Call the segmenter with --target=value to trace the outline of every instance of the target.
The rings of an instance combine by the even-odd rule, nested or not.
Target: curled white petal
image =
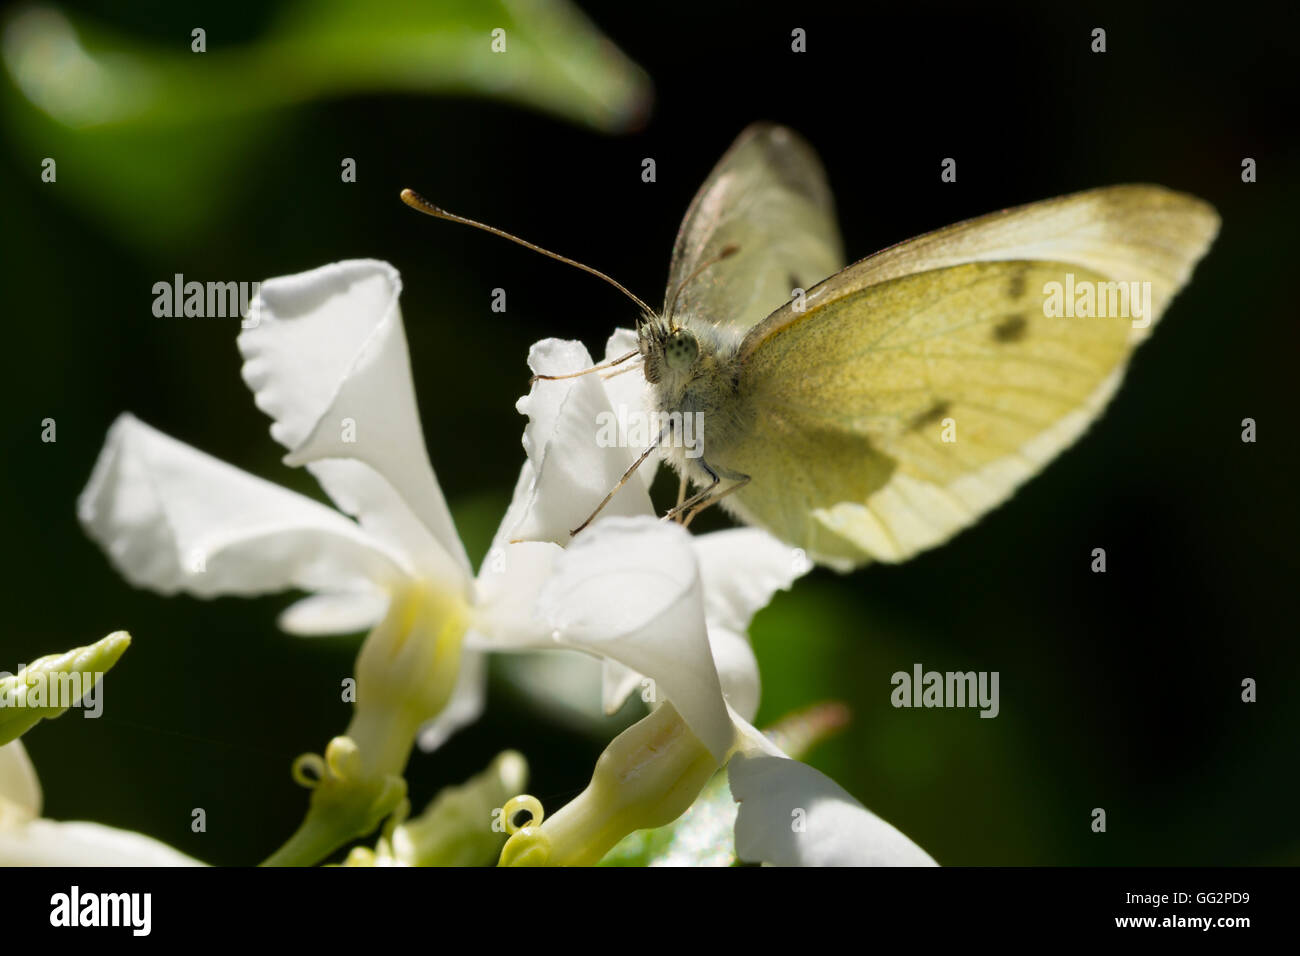
[[[515,539],[513,533],[515,529],[521,525],[529,510],[536,478],[536,473],[531,462],[525,459],[518,475],[511,499],[504,516],[496,531],[485,562],[502,553],[503,549]]]
[[[415,574],[428,580],[433,580],[467,598],[472,584],[467,569],[436,540],[394,488],[368,464],[354,459],[325,459],[307,465],[326,492],[342,511],[357,518],[367,533],[404,556]]]
[[[257,324],[241,333],[237,342],[245,361],[242,371],[259,407],[273,418],[271,434],[290,451],[285,462],[299,464],[331,458],[357,459],[373,468],[392,488],[467,578],[471,570],[427,454],[412,382],[408,350],[399,308],[400,276],[392,266],[375,260],[351,260],[264,282],[252,314]],[[372,504],[368,487],[344,488],[354,506],[364,509]],[[344,487],[336,482],[326,490],[332,494]],[[408,531],[402,538],[408,547],[413,535]],[[391,521],[379,520],[380,527],[394,527]],[[355,472],[345,479],[365,480]]]
[[[611,406],[616,412],[620,410],[650,410],[653,406],[651,387],[644,377],[642,362],[637,359],[631,359],[600,374]],[[637,333],[633,330],[620,328],[613,333],[607,342],[604,362],[610,362],[638,349]],[[657,469],[657,460],[653,457],[637,470],[636,475],[648,490],[654,480]]]
[[[932,866],[936,862],[904,834],[866,809],[830,778],[803,763],[784,757],[739,753],[728,764],[729,784],[739,807],[735,830],[736,851],[740,860],[784,866]]]
[[[756,713],[760,702],[761,684],[758,663],[748,639],[745,635],[720,626],[709,625],[708,632],[711,650],[723,692],[728,704],[746,720],[752,720]]]
[[[515,544],[495,545],[488,553],[476,582],[475,619],[469,639],[470,646],[486,650],[509,650],[552,646],[552,626],[539,613],[538,600],[544,586],[553,573],[562,549],[557,545],[546,542],[522,542]]]
[[[287,633],[303,636],[346,634],[370,630],[382,620],[387,610],[390,598],[386,592],[375,590],[343,593],[329,593],[312,595],[296,602],[281,612],[277,624]]]
[[[519,400],[516,407],[530,419],[522,440],[532,468],[529,486],[518,490],[523,502],[514,511],[507,538],[567,544],[571,531],[585,521],[645,447],[631,448],[619,443],[616,413],[598,373],[572,378],[534,383],[528,395]],[[580,343],[549,339],[536,343],[530,351],[529,365],[536,374],[564,374],[592,367],[591,358]],[[645,482],[629,481],[602,510],[602,516],[648,515],[653,512]],[[642,467],[651,467],[656,463],[653,455]]]
[[[802,553],[783,543],[767,532],[756,528],[736,528],[697,536],[693,540],[698,556],[705,588],[706,613],[711,626],[718,625],[740,634],[746,633],[754,614],[768,604],[777,591],[789,589],[793,582],[812,567]]]
[[[354,523],[326,506],[244,472],[165,435],[129,415],[121,415],[112,426],[86,488],[78,499],[78,516],[87,533],[104,549],[113,564],[131,584],[169,594],[182,590],[200,597],[269,593],[295,588],[311,591],[359,591],[403,577],[408,570]]]
[[[183,866],[203,866],[201,862],[145,835],[98,824],[78,821],[62,822],[41,819],[10,829],[0,829],[0,866],[170,867]]]
[[[753,615],[769,603],[776,591],[786,589],[811,566],[802,554],[759,528],[737,528],[697,536],[692,539],[699,561],[704,587],[705,608],[711,642],[721,682],[729,703],[748,721],[757,713],[760,694],[759,670],[747,634]]]
[[[710,647],[724,697],[731,708],[744,720],[752,720],[757,711],[761,694],[761,684],[758,663],[747,637],[725,628],[709,625],[708,632]],[[614,715],[631,695],[646,688],[644,675],[606,657],[603,663],[601,681],[602,708],[606,715]]]
[[[602,661],[601,684],[601,698],[603,711],[607,716],[615,714],[623,705],[632,693],[642,687],[642,682],[647,679],[641,674],[611,659],[607,658]]]
[[[421,728],[418,740],[421,751],[430,752],[439,747],[458,730],[476,721],[482,714],[486,698],[486,655],[465,648],[461,656],[460,669],[454,690],[444,709]]]
[[[557,643],[612,659],[652,679],[655,698],[670,700],[687,724],[716,757],[722,757],[732,744],[733,731],[708,642],[698,570],[689,535],[679,526],[645,518],[608,518],[594,523],[556,558],[554,574],[543,587],[538,606],[541,616],[552,626]]]

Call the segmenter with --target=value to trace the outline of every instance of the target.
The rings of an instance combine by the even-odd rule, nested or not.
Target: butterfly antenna
[[[511,241],[524,247],[571,266],[578,268],[603,280],[617,289],[634,302],[642,311],[645,317],[653,317],[655,313],[646,303],[613,278],[591,267],[570,258],[555,253],[495,227],[453,214],[435,205],[411,189],[404,189],[399,196],[405,204],[421,212],[436,218],[470,226]]]
[[[706,261],[700,265],[678,285],[667,314],[672,328],[677,328],[674,319],[678,302],[682,293],[691,282],[707,269],[733,255],[739,251],[739,246],[732,244],[728,244],[714,257]]]

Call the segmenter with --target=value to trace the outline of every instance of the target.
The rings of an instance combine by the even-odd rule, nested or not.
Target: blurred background
[[[245,470],[322,499],[309,475],[286,467],[239,375],[235,319],[154,318],[152,285],[180,273],[195,280],[255,281],[357,256],[389,260],[404,273],[403,309],[427,443],[471,558],[481,560],[518,474],[528,344],[546,336],[582,339],[593,353],[634,315],[629,303],[595,279],[491,237],[419,216],[397,200],[402,186],[610,273],[653,304],[661,300],[672,239],[692,195],[732,139],[753,120],[779,120],[804,133],[825,160],[850,261],[937,227],[1003,207],[1115,182],[1155,182],[1199,195],[1219,208],[1223,232],[1132,367],[1117,400],[1080,442],[972,531],[901,566],[811,574],[759,615],[751,632],[765,680],[760,726],[818,700],[845,701],[853,723],[807,758],[945,864],[1299,864],[1297,577],[1293,391],[1298,318],[1282,265],[1296,254],[1295,82],[1288,34],[1262,17],[1203,19],[1131,8],[880,6],[852,17],[820,4],[581,4],[529,2],[123,3],[90,0],[14,12],[3,31],[3,260],[7,307],[0,499],[6,506],[0,670],[128,628],[136,641],[107,680],[103,718],[46,721],[24,738],[46,790],[46,815],[140,829],[212,864],[253,864],[274,850],[299,822],[308,797],[288,776],[293,756],[322,748],[350,716],[337,691],[361,638],[291,639],[273,625],[293,596],[205,601],[133,591],[78,529],[74,508],[110,423],[122,410]],[[595,757],[634,708],[601,726],[538,708],[497,668],[485,718],[407,770],[415,809],[510,746],[528,756],[532,791],[552,811],[585,786]],[[1002,711],[892,709],[890,674],[924,669],[999,671]],[[492,57],[489,31],[507,29],[507,54]],[[942,158],[957,158],[957,183],[940,183]],[[1107,549],[1108,573],[1088,570],[1094,547]],[[1107,29],[1107,53],[1090,53],[1092,28]],[[192,808],[207,809],[207,833],[190,832]],[[1258,183],[1241,182],[1242,158],[1258,161]],[[1090,831],[1092,808],[1107,809],[1107,833]],[[1240,441],[1244,417],[1257,419],[1258,443]],[[1258,680],[1258,703],[1240,701],[1245,677]],[[57,420],[57,443],[40,441],[43,418]],[[492,289],[507,290],[508,311],[491,312]],[[792,29],[806,30],[807,53],[791,52]],[[193,28],[205,29],[207,53],[191,53]],[[57,182],[41,181],[43,158],[57,160]],[[341,182],[343,159],[356,159],[356,183]],[[641,181],[645,157],[656,160],[656,182]]]

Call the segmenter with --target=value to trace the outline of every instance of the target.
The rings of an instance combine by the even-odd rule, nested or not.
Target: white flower
[[[669,699],[701,738],[721,754],[731,742],[725,703],[748,719],[756,713],[760,691],[758,668],[746,634],[753,615],[809,568],[800,554],[758,528],[739,528],[690,537],[656,523],[649,492],[657,461],[648,460],[602,510],[601,516],[557,557],[537,612],[554,630],[560,643],[580,645],[604,658],[603,701],[612,714],[633,691]],[[530,418],[523,439],[528,458],[497,540],[529,539],[565,543],[644,449],[624,443],[604,448],[598,441],[599,423],[614,415],[621,423],[649,408],[645,380],[635,366],[625,365],[604,373],[537,382],[517,407]],[[536,343],[529,354],[529,366],[537,375],[567,375],[592,367],[591,357],[580,343],[551,339]],[[635,348],[634,332],[619,329],[607,343],[606,361]],[[680,540],[690,549],[686,564],[675,552]]]
[[[165,593],[251,595],[295,588],[312,592],[281,615],[282,628],[303,635],[373,629],[358,658],[358,706],[348,735],[359,747],[335,761],[346,775],[360,766],[365,780],[402,771],[419,723],[428,720],[421,743],[430,748],[481,711],[484,651],[547,647],[575,648],[605,660],[605,705],[615,707],[645,680],[690,730],[681,738],[708,752],[698,767],[717,766],[746,739],[759,696],[758,669],[745,635],[752,614],[808,567],[801,555],[754,528],[693,537],[652,517],[649,467],[622,488],[595,523],[574,541],[569,536],[642,449],[601,447],[596,442],[599,412],[646,405],[642,377],[590,375],[538,384],[518,405],[530,418],[523,441],[528,455],[505,519],[477,579],[473,575],[428,459],[416,405],[398,303],[400,279],[386,263],[354,260],[267,282],[257,305],[258,325],[239,336],[246,380],[272,421],[272,436],[287,448],[286,464],[307,466],[343,514],[233,468],[124,415],[114,424],[78,508],[83,524],[130,582]],[[582,346],[550,340],[535,346],[529,360],[537,373],[562,375],[591,365]],[[619,332],[609,345],[621,353],[630,333]],[[779,847],[765,860],[787,860]]]
[[[589,547],[557,566],[570,532],[630,464],[634,449],[596,447],[595,412],[611,407],[612,395],[638,401],[639,375],[604,382],[596,375],[539,385],[519,405],[531,418],[523,441],[528,454],[509,509],[478,578],[474,578],[425,450],[399,308],[400,278],[390,265],[373,261],[349,261],[266,282],[255,306],[258,323],[239,336],[245,376],[258,406],[272,418],[271,435],[287,448],[286,464],[307,466],[342,512],[247,474],[123,414],[113,426],[77,509],[87,531],[131,583],[167,594],[252,595],[299,588],[312,593],[283,612],[280,626],[296,634],[344,633],[374,627],[358,658],[358,712],[368,698],[413,698],[402,713],[382,713],[381,725],[426,720],[420,743],[430,750],[483,709],[485,651],[564,646],[610,658],[611,641],[640,673],[609,667],[607,703],[664,667],[673,675],[660,687],[717,747],[725,744],[716,690],[704,676],[683,687],[671,665],[694,636],[644,631],[595,635],[581,628],[582,601],[625,600],[619,592],[577,591],[564,600],[575,620],[538,618],[536,598],[552,574],[585,575],[581,561],[605,562],[601,548],[621,549],[620,539],[590,529]],[[755,610],[798,573],[788,550],[761,531],[740,529],[702,537],[697,548],[708,560],[705,592],[682,600],[704,601],[726,692],[741,712],[752,716],[758,697],[757,669],[743,632]],[[406,727],[361,747],[362,760],[400,771]],[[653,515],[647,491],[651,468],[614,498],[606,513]],[[590,363],[581,347],[548,342],[534,348],[534,370],[553,369],[552,352],[563,352],[567,371]],[[367,673],[374,689],[387,673],[399,686],[366,693]],[[637,552],[652,571],[660,560],[652,548]],[[698,589],[694,576],[678,582]]]
[[[431,688],[406,714],[434,720],[425,732],[435,741],[478,716],[482,703],[483,668],[478,655],[461,654],[461,636],[474,611],[474,577],[427,456],[415,400],[399,306],[400,278],[386,263],[353,260],[265,283],[254,311],[259,323],[238,338],[256,403],[273,418],[272,435],[288,448],[287,464],[305,464],[344,514],[229,466],[124,414],[115,422],[78,506],[80,521],[130,583],[168,594],[182,591],[201,597],[271,593],[296,588],[312,593],[283,612],[280,626],[296,634],[342,633],[382,625],[389,610],[393,619],[373,631],[386,641],[359,658],[359,684],[386,664],[395,682],[407,675],[412,695],[422,680]],[[372,697],[392,696],[396,688],[379,686]]]
[[[718,765],[726,762],[733,795],[740,804],[735,830],[737,854],[742,860],[788,865],[928,865],[934,862],[912,841],[866,809],[819,771],[789,758],[724,700],[713,662],[701,595],[701,575],[690,536],[678,526],[654,523],[649,518],[616,518],[594,524],[558,560],[555,574],[542,588],[538,611],[564,636],[580,634],[587,646],[654,678],[673,707],[657,710],[608,746],[586,791],[539,828],[548,841],[540,859],[580,864],[597,862],[626,832],[665,824],[683,812]],[[505,859],[528,859],[526,837],[513,853],[508,844]],[[647,660],[644,648],[662,642],[666,650]],[[679,721],[689,730],[674,729]]]
[[[89,822],[60,822],[41,818],[42,792],[35,770],[21,742],[16,740],[0,747],[0,866],[202,866],[200,862],[158,841],[141,834]]]
[[[559,644],[573,643],[606,658],[606,706],[617,706],[645,674],[674,708],[653,714],[611,744],[588,790],[551,820],[546,852],[562,860],[593,863],[609,847],[587,840],[583,829],[600,829],[614,819],[639,827],[652,826],[662,796],[653,779],[660,767],[674,801],[682,799],[682,781],[693,774],[704,779],[726,758],[734,797],[741,803],[735,833],[741,859],[788,865],[926,865],[934,862],[908,838],[870,812],[820,772],[788,757],[750,724],[759,700],[758,666],[745,635],[753,615],[808,568],[803,556],[759,529],[737,529],[692,537],[677,525],[655,521],[647,489],[653,476],[649,461],[610,502],[604,514],[557,556],[540,590],[536,615],[553,628]],[[531,418],[523,440],[529,457],[500,536],[564,540],[617,481],[642,449],[597,447],[595,424],[602,413],[647,408],[643,376],[603,373],[536,383],[518,407]],[[529,361],[536,374],[563,375],[591,367],[591,359],[579,343],[547,340],[534,345]],[[606,361],[631,350],[633,334],[622,329],[608,342]],[[637,808],[633,790],[645,782],[646,806]],[[674,709],[691,732],[683,735],[673,729]],[[701,745],[714,760],[691,755]],[[526,856],[527,834],[518,844]]]

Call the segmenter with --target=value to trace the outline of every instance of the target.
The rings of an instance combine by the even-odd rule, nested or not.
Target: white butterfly
[[[652,446],[701,489],[670,512],[687,519],[716,502],[741,520],[764,528],[821,562],[844,570],[871,560],[898,561],[943,542],[1001,502],[1082,433],[1116,391],[1132,350],[1147,336],[1217,233],[1219,216],[1202,200],[1148,184],[1101,188],[994,213],[916,238],[844,267],[830,190],[813,149],[788,128],[760,123],[747,129],[721,160],[692,202],[676,239],[663,311],[642,307],[637,350],[603,367],[639,358],[659,409],[670,422],[697,415],[703,423],[701,455],[688,455],[670,425]],[[441,217],[467,223],[406,192],[407,203]]]

